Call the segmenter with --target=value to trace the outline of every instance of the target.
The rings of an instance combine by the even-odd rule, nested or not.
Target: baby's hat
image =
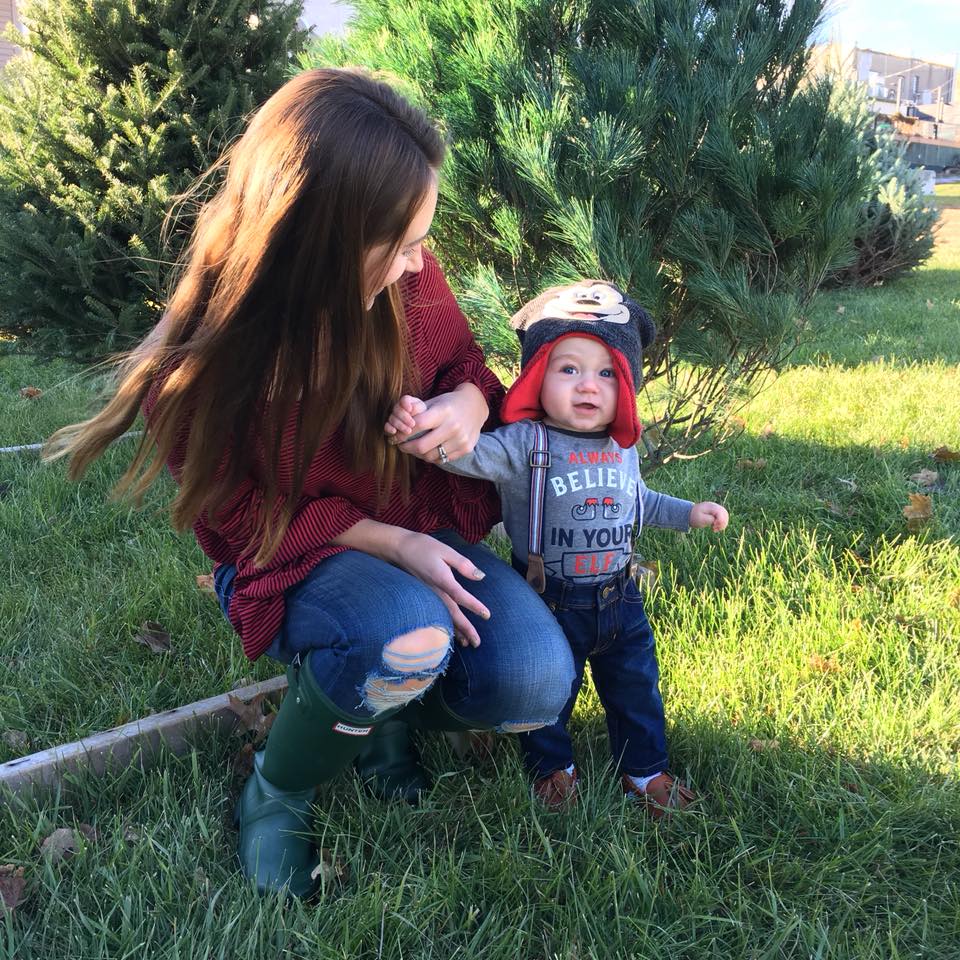
[[[521,372],[504,399],[500,417],[504,423],[543,418],[540,395],[550,353],[557,342],[571,336],[584,336],[600,341],[608,347],[617,370],[619,384],[617,414],[608,432],[623,447],[633,446],[639,439],[641,428],[636,415],[635,397],[642,382],[642,350],[653,342],[656,333],[655,326],[646,311],[611,284],[596,280],[580,280],[573,284],[550,288],[522,307],[510,321],[521,342]]]

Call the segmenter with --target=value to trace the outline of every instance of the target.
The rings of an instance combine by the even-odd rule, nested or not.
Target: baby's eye
[[[568,364],[560,368],[560,372],[566,374],[576,374],[576,368],[572,365]]]
[[[600,371],[600,376],[606,378],[615,378],[616,374],[614,369],[610,368],[607,368]]]

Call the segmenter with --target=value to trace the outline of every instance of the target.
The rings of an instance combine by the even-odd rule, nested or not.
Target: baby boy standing
[[[688,804],[694,796],[668,773],[665,725],[654,639],[632,571],[633,538],[644,524],[685,531],[693,526],[724,530],[729,518],[724,506],[710,502],[693,503],[649,490],[641,479],[636,444],[640,435],[634,396],[641,377],[642,349],[651,343],[656,332],[645,311],[607,283],[584,281],[568,287],[550,289],[520,310],[512,322],[522,342],[521,373],[504,400],[501,416],[505,426],[481,435],[474,451],[452,462],[441,447],[429,456],[454,473],[493,480],[500,494],[505,526],[512,542],[514,565],[543,597],[565,631],[578,669],[570,697],[556,723],[519,736],[525,762],[534,779],[536,795],[555,807],[576,798],[577,775],[567,726],[589,661],[595,687],[605,710],[611,749],[624,791],[646,802],[654,816]],[[385,431],[400,443],[417,429],[416,418],[427,406],[414,397],[402,397],[393,410]]]

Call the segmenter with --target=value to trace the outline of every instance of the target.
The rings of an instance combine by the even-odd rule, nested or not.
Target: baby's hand
[[[421,399],[405,394],[394,406],[384,427],[384,431],[387,436],[394,438],[391,442],[398,444],[410,439],[413,432],[416,428],[415,417],[427,409],[426,404]]]
[[[728,511],[720,504],[713,502],[706,501],[697,503],[692,508],[689,519],[689,527],[694,528],[700,528],[711,527],[714,532],[721,532],[727,527],[729,520]]]

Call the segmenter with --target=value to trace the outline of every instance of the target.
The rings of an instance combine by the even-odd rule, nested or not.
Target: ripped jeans
[[[575,672],[570,646],[551,612],[523,578],[484,545],[470,545],[451,530],[432,534],[465,556],[487,574],[481,582],[458,580],[491,611],[490,621],[468,614],[481,639],[480,647],[463,647],[452,641],[453,625],[447,609],[437,595],[412,575],[368,554],[351,549],[328,558],[314,568],[305,580],[286,591],[286,620],[266,653],[285,664],[297,656],[309,663],[322,690],[336,706],[360,720],[420,697],[433,682],[439,682],[444,701],[456,715],[481,727],[492,727],[504,732],[519,732],[554,723],[570,694]],[[232,595],[234,567],[220,566],[215,577],[217,595],[225,611]],[[426,649],[405,650],[402,638],[413,631],[435,627],[436,642]]]

